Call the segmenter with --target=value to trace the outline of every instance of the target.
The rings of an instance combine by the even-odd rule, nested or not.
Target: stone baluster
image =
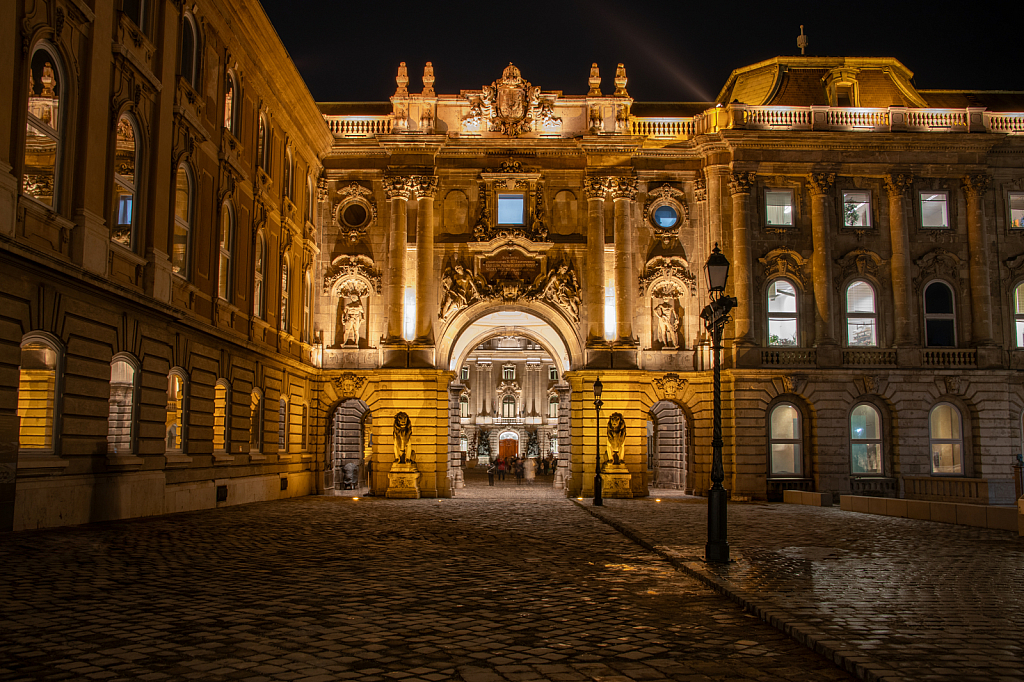
[[[388,177],[383,180],[387,198],[391,201],[388,268],[389,275],[388,296],[389,307],[388,326],[388,341],[394,342],[403,340],[406,277],[405,274],[405,263],[407,248],[408,201],[411,197],[411,189],[409,179],[404,177]]]
[[[989,181],[988,175],[971,175],[963,178],[962,185],[966,196],[969,251],[969,275],[971,294],[972,328],[973,344],[977,346],[994,346],[992,327],[990,270],[988,242],[985,230],[983,200]]]
[[[605,220],[605,201],[609,188],[608,178],[588,177],[585,181],[584,190],[588,200],[587,243],[587,267],[584,272],[588,331],[587,339],[588,344],[603,343],[605,336],[604,316],[605,294]]]
[[[892,254],[891,263],[891,275],[894,306],[895,336],[895,345],[900,348],[913,345],[913,327],[911,318],[909,233],[907,228],[904,201],[905,192],[912,186],[914,176],[907,174],[891,174],[885,177],[885,186],[889,199],[889,223]]]
[[[632,326],[634,293],[636,283],[633,262],[632,236],[634,231],[630,229],[631,209],[637,193],[637,182],[635,178],[622,177],[617,179],[612,193],[614,204],[614,265],[616,312],[616,338],[618,343],[633,344]]]
[[[411,180],[418,202],[416,228],[416,340],[421,343],[433,344],[433,326],[437,313],[438,303],[436,299],[436,276],[434,270],[434,210],[433,203],[438,189],[438,180],[436,176],[413,176]]]
[[[737,344],[751,345],[754,343],[752,326],[753,320],[752,306],[753,302],[753,291],[751,255],[751,241],[749,197],[757,175],[752,172],[732,173],[728,186],[733,201],[732,250],[730,274],[733,284],[733,292],[738,301],[738,307],[731,313],[735,322],[734,335]]]
[[[832,271],[831,241],[828,223],[828,203],[829,195],[835,179],[835,173],[812,173],[807,176],[811,200],[812,236],[813,244],[812,267],[812,276],[815,307],[815,345],[820,346],[836,345],[833,321],[831,315],[831,293]]]

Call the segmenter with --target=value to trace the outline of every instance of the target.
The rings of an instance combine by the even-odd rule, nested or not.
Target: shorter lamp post
[[[600,418],[600,411],[603,404],[601,397],[603,390],[603,386],[599,378],[595,382],[593,388],[595,398],[594,403],[596,412],[597,430],[597,442],[595,454],[595,469],[593,506],[603,506],[602,489],[600,442],[601,429]]]
[[[729,321],[729,312],[738,305],[737,298],[724,296],[729,270],[729,260],[720,252],[717,242],[705,265],[710,302],[700,314],[711,337],[713,356],[713,422],[711,486],[708,492],[708,540],[706,546],[705,560],[709,562],[724,563],[729,561],[729,547],[727,539],[727,492],[722,483],[724,479],[724,469],[722,458],[721,377],[720,373],[721,359],[721,340],[725,324]]]

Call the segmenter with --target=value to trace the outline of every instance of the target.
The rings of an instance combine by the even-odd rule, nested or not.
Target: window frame
[[[460,370],[460,381],[466,381],[470,379],[470,369],[468,365],[463,365]]]
[[[850,475],[857,477],[868,477],[883,478],[887,476],[886,452],[885,439],[886,433],[884,415],[881,409],[871,401],[862,400],[855,403],[851,408],[847,420],[848,428]],[[871,472],[853,472],[853,447],[860,444],[878,444],[880,469],[877,473]],[[855,438],[853,430],[853,416],[858,407],[866,407],[872,409],[877,419],[878,438]]]
[[[221,206],[221,227],[219,243],[218,272],[218,298],[231,303],[233,291],[232,282],[233,260],[233,251],[235,238],[235,222],[233,206],[226,199]],[[227,246],[223,237],[225,233],[225,221],[226,222]]]
[[[515,397],[510,395],[506,395],[502,397],[501,409],[501,417],[505,419],[515,419],[518,415],[518,406]],[[507,415],[506,405],[512,405],[512,415]]]
[[[935,231],[953,230],[953,221],[951,195],[948,190],[940,190],[918,189],[917,194],[918,228],[922,230]],[[925,199],[923,197],[924,194],[940,194],[944,196],[946,226],[928,226],[924,224],[925,217],[924,206]]]
[[[874,210],[873,193],[871,189],[849,188],[840,190],[840,224],[843,229],[850,230],[867,230],[875,228],[874,219]],[[867,195],[866,210],[867,225],[848,225],[846,222],[847,211],[846,207],[848,203],[846,199],[848,194],[863,194]]]
[[[549,396],[548,403],[548,412],[547,419],[558,419],[558,412],[560,408],[560,399],[556,396]]]
[[[518,227],[522,227],[527,224],[528,210],[528,198],[526,192],[508,191],[497,191],[495,194],[495,213],[496,225]],[[522,214],[519,222],[501,222],[501,206],[503,198],[516,198],[520,200],[522,204]]]
[[[128,353],[121,352],[114,355],[111,360],[111,374],[116,363],[126,363],[132,370],[132,378],[129,405],[130,409],[127,421],[129,431],[128,436],[128,446],[127,453],[116,451],[116,444],[112,451],[111,432],[112,423],[108,412],[108,429],[107,438],[108,442],[107,455],[122,455],[136,452],[137,424],[137,418],[140,393],[140,383],[141,365],[135,357]],[[113,399],[114,382],[112,375],[110,383],[111,394],[110,398]]]
[[[781,187],[764,187],[762,194],[764,203],[763,220],[765,228],[778,229],[792,229],[796,227],[797,223],[796,193],[793,188]],[[769,219],[769,209],[772,204],[769,204],[769,195],[773,193],[788,193],[790,200],[789,206],[790,210],[791,220],[790,224],[780,223],[772,223]]]
[[[257,231],[253,265],[254,272],[253,277],[253,314],[257,319],[266,320],[266,276],[267,254],[265,232],[261,229]]]
[[[230,453],[231,449],[230,429],[232,394],[230,383],[226,379],[220,378],[215,383],[213,418],[213,432],[212,441],[214,453]],[[217,434],[218,427],[217,422],[218,399],[217,394],[218,389],[224,389],[224,403],[222,407],[223,411],[221,428],[222,432],[220,438],[221,442],[221,446],[218,450],[217,443],[218,439]]]
[[[269,153],[270,141],[269,126],[265,113],[260,113],[258,118],[257,127],[256,155],[258,168],[262,170],[269,176],[270,155]]]
[[[308,344],[312,343],[312,307],[313,290],[311,277],[308,271],[303,274],[303,314],[300,340],[304,343]]]
[[[294,155],[291,145],[286,140],[282,184],[282,197],[290,200],[294,205]]]
[[[805,461],[804,432],[805,417],[800,406],[791,400],[784,399],[770,405],[767,412],[767,434],[768,438],[767,465],[767,476],[770,479],[807,478]],[[796,431],[797,437],[792,439],[776,438],[773,433],[772,416],[774,412],[783,407],[791,407],[796,411],[797,417]],[[796,472],[776,472],[774,468],[773,448],[774,444],[789,445],[796,445],[796,452],[793,460],[799,464],[800,470]]]
[[[549,381],[555,382],[559,381],[558,369],[554,366],[549,366]]]
[[[280,396],[279,400],[278,419],[279,417],[278,430],[278,452],[283,453],[287,452],[289,447],[288,430],[289,432],[289,400],[284,396]]]
[[[928,427],[929,435],[928,439],[929,451],[928,456],[931,476],[948,477],[965,477],[967,473],[967,445],[965,435],[967,425],[963,412],[959,406],[948,400],[940,400],[931,407],[928,414]],[[959,439],[945,439],[933,437],[932,428],[932,415],[940,406],[949,406],[955,413],[959,419]],[[947,444],[959,445],[959,472],[937,472],[933,448],[936,444],[940,445]]]
[[[802,291],[795,281],[787,277],[776,277],[766,281],[764,292],[765,328],[765,346],[773,348],[801,348],[800,309],[802,301]],[[795,312],[791,313],[785,312],[772,312],[770,308],[769,293],[773,284],[780,281],[788,284],[793,288],[795,303]],[[781,320],[793,319],[795,323],[796,335],[794,344],[771,343],[772,319]]]
[[[141,156],[139,127],[136,119],[130,112],[124,111],[118,117],[114,136],[113,167],[113,186],[114,190],[113,209],[110,232],[110,240],[121,247],[134,252],[137,247],[137,222],[139,198],[139,172],[141,168],[140,160]],[[134,177],[131,181],[125,176],[118,173],[117,160],[117,144],[120,137],[118,130],[122,121],[126,122],[131,132],[133,149]],[[130,210],[131,214],[128,223],[121,223],[120,218],[122,199],[125,195],[130,197]],[[115,237],[116,228],[127,226],[128,240],[124,243]]]
[[[183,162],[178,164],[175,174],[175,195],[174,222],[171,240],[172,249],[171,254],[172,274],[190,282],[192,225],[194,221],[194,184],[192,171],[188,163]],[[186,199],[187,204],[185,209],[186,217],[184,221],[177,213],[177,176],[183,172],[186,179],[187,188]],[[186,235],[184,241],[185,245],[182,265],[178,271],[174,271],[174,249],[177,237],[176,231],[180,227]]]
[[[54,44],[47,40],[40,40],[32,47],[27,63],[27,76],[28,90],[25,108],[25,130],[26,138],[22,144],[21,175],[19,186],[19,194],[56,212],[63,207],[59,197],[62,190],[62,168],[64,152],[64,138],[67,118],[65,112],[70,104],[68,89],[69,85],[63,59],[59,56],[60,52]],[[53,166],[53,184],[49,203],[29,193],[26,189],[28,158],[28,128],[34,128],[43,136],[52,140],[55,146]],[[30,111],[29,105],[35,89],[32,67],[36,54],[41,51],[50,57],[50,64],[56,80],[57,120],[55,126],[45,122]]]
[[[264,400],[264,395],[261,389],[254,387],[250,394],[250,416],[249,439],[249,452],[252,454],[258,454],[262,452],[264,445],[265,411]]]
[[[178,409],[180,413],[180,434],[178,438],[181,444],[177,447],[168,446],[168,431],[171,423],[165,416],[165,452],[186,454],[188,450],[187,446],[188,440],[189,381],[188,374],[182,367],[174,366],[168,372],[167,404],[169,408],[171,397],[172,380],[176,377],[181,380],[181,403]]]
[[[1014,336],[1014,349],[1024,349],[1024,280],[1020,280],[1011,291],[1011,306],[1013,318]]]
[[[286,333],[290,333],[290,287],[291,277],[289,256],[286,254],[282,256],[281,265],[281,275],[280,282],[281,290],[278,326],[279,331]]]
[[[502,381],[514,381],[516,378],[516,367],[513,363],[508,365],[502,365]]]
[[[459,398],[459,411],[460,419],[466,419],[470,418],[470,410],[469,399],[467,395],[461,395]]]
[[[922,331],[924,336],[923,343],[924,348],[959,348],[959,331],[957,321],[957,301],[955,289],[949,283],[942,279],[932,279],[924,284],[921,289],[921,307],[924,324]],[[940,284],[948,290],[952,303],[952,313],[929,313],[927,305],[927,292],[930,287]],[[951,320],[953,327],[953,345],[933,345],[929,343],[928,320]]]
[[[223,99],[224,114],[223,119],[223,126],[233,137],[237,138],[238,106],[236,106],[239,99],[239,86],[238,79],[233,69],[227,69],[225,79],[225,91]]]
[[[21,441],[22,431],[21,383],[24,360],[19,354],[19,377],[16,412],[19,420],[18,454],[53,456],[60,452],[63,404],[63,384],[64,344],[53,335],[42,331],[32,331],[23,335],[19,348],[22,355],[28,346],[44,346],[54,353],[53,366],[53,387],[49,407],[52,412],[50,423],[51,430],[48,444],[40,448],[23,446]]]
[[[847,348],[877,348],[881,346],[881,339],[878,306],[878,290],[871,281],[862,277],[850,280],[843,289],[843,300],[845,324],[845,343]],[[870,288],[872,295],[872,303],[873,313],[850,311],[849,294],[851,288],[861,282]],[[861,344],[855,345],[851,343],[850,325],[853,319],[860,320],[871,320],[873,328],[874,343],[869,345]]]
[[[182,21],[179,42],[179,51],[178,70],[179,74],[197,93],[200,89],[199,78],[201,71],[199,65],[199,58],[200,54],[198,25],[191,12],[186,10],[182,15]],[[186,25],[190,29],[192,34],[191,67],[188,73],[185,72],[184,58],[186,53],[184,39]]]
[[[1024,230],[1024,213],[1019,221],[1019,225],[1014,226],[1013,221],[1013,209],[1012,205],[1014,197],[1018,197],[1023,206],[1024,204],[1024,191],[1010,190],[1006,192],[1006,217],[1008,230]],[[1020,210],[1024,211],[1024,206]]]

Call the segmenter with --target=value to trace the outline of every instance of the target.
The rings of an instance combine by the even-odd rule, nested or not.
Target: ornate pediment
[[[512,396],[518,401],[521,395],[521,388],[517,381],[503,381],[498,385],[497,394],[499,397]]]
[[[796,251],[785,248],[778,248],[772,250],[763,257],[758,259],[763,266],[763,270],[759,278],[761,282],[780,277],[785,277],[796,279],[805,289],[807,285],[807,278],[804,267],[808,260],[804,258]]]
[[[696,295],[697,278],[689,269],[689,265],[686,259],[680,256],[658,256],[649,260],[638,279],[641,296],[646,295],[652,284],[659,281],[658,288],[662,287],[661,280],[665,280],[681,285],[693,295]],[[652,290],[652,295],[656,295]]]
[[[841,290],[843,283],[852,276],[868,276],[883,282],[887,277],[886,267],[888,260],[882,258],[875,252],[859,248],[851,251],[839,259],[835,260],[837,268],[834,284],[837,291]]]
[[[913,262],[918,266],[918,276],[913,279],[913,284],[916,291],[920,292],[924,283],[933,278],[942,278],[958,286],[962,294],[968,290],[968,279],[962,275],[962,270],[966,268],[966,263],[956,254],[941,248],[936,248]]]
[[[534,109],[540,109],[540,88],[533,86],[523,78],[518,68],[510,63],[504,70],[501,78],[482,88],[481,94],[470,98],[471,106],[470,113],[466,120],[475,119],[480,122],[487,121],[488,131],[501,133],[511,137],[515,137],[533,131]],[[552,113],[547,120],[554,118]]]
[[[353,279],[361,281],[367,286],[367,295],[371,290],[377,294],[381,294],[381,273],[374,268],[373,262],[369,257],[360,255],[343,255],[334,259],[324,274],[323,289],[324,294],[331,294],[339,284],[346,284]]]

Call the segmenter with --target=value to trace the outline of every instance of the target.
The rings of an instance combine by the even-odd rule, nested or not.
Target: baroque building
[[[1024,93],[916,89],[908,68],[892,58],[780,57],[734,70],[714,102],[634,103],[623,64],[608,79],[596,64],[575,83],[535,85],[511,63],[490,82],[437,94],[430,62],[413,83],[403,62],[389,103],[315,103],[257,1],[48,0],[4,4],[0,91],[14,93],[0,110],[0,529],[32,528],[172,512],[357,487],[396,497],[456,495],[469,461],[511,454],[557,458],[554,484],[571,495],[592,495],[595,461],[609,459],[610,495],[630,498],[664,486],[701,494],[709,487],[711,414],[710,350],[700,313],[708,298],[701,266],[717,244],[732,263],[728,292],[739,300],[726,331],[723,379],[726,487],[734,499],[779,499],[785,489],[987,503],[1011,502],[1015,456],[1022,448],[1024,328]],[[600,424],[595,415],[593,385],[599,377],[605,386]]]

